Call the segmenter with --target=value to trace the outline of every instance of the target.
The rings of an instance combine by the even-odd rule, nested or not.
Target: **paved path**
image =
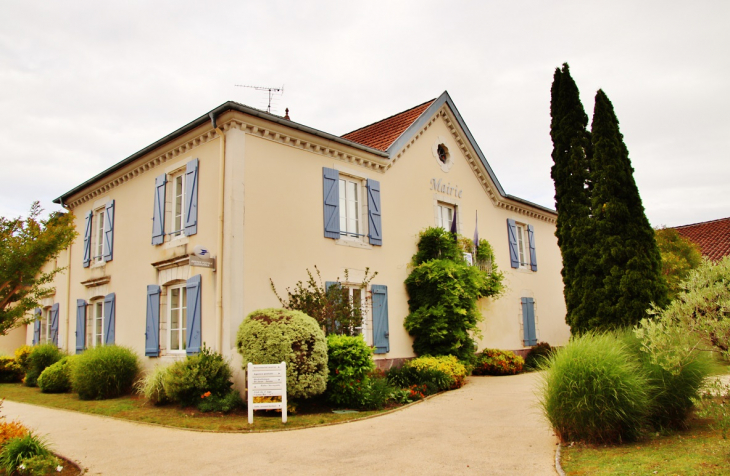
[[[534,393],[538,375],[533,373],[507,377],[472,377],[464,388],[443,394],[403,410],[380,417],[341,425],[272,433],[244,434],[207,433],[170,429],[5,401],[2,410],[9,420],[16,419],[49,438],[58,452],[88,468],[88,474],[123,475],[169,475],[193,474],[220,475],[252,473],[283,475],[439,475],[462,474],[485,475],[555,475],[554,456],[557,441],[540,414]]]

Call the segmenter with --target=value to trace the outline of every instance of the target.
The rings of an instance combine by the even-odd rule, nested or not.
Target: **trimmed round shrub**
[[[678,357],[678,349],[685,348],[691,348],[692,343],[682,342],[683,338],[682,334],[675,334],[674,345],[669,347],[664,352],[675,354],[666,360],[674,361],[673,357],[677,357],[677,364],[672,366],[668,369],[655,362],[651,358],[642,348],[642,341],[631,331],[625,331],[619,336],[648,375],[650,405],[648,417],[649,423],[656,429],[668,428],[673,429],[686,429],[686,421],[694,406],[693,401],[699,399],[703,382],[711,373],[715,364],[712,359],[710,353],[692,349],[681,361]]]
[[[645,423],[650,403],[649,378],[624,343],[613,334],[598,334],[589,332],[572,338],[568,345],[554,352],[544,366],[546,370],[542,375],[541,406],[549,422],[562,442],[580,441],[594,444],[613,443],[633,440],[639,435]]]
[[[522,372],[525,360],[521,357],[516,355],[511,351],[506,351],[494,349],[485,349],[478,354],[472,372],[473,375],[491,375],[495,376],[508,375],[514,375]]]
[[[71,370],[72,380],[72,390],[78,394],[81,400],[105,399],[117,397],[130,391],[139,370],[138,358],[132,349],[114,345],[106,345],[92,348],[77,356]]]
[[[169,366],[157,365],[142,378],[137,382],[136,387],[137,393],[143,396],[147,401],[157,405],[171,402],[164,389],[164,382],[167,377]]]
[[[524,359],[524,371],[532,371],[537,370],[542,362],[547,359],[554,349],[548,342],[539,342],[534,346],[532,347]]]
[[[29,387],[33,387],[37,386],[37,380],[40,375],[46,368],[62,359],[64,355],[55,344],[49,343],[35,346],[29,354],[27,364],[28,368],[25,379],[25,385]]]
[[[201,351],[197,354],[187,356],[184,360],[176,362],[164,370],[165,374],[163,380],[164,393],[171,401],[180,403],[184,406],[197,406],[206,393],[209,396],[222,397],[228,394],[232,385],[232,372],[228,363],[220,353],[215,352],[203,345]]]
[[[63,393],[71,391],[71,371],[73,362],[77,356],[67,356],[45,369],[38,378],[37,383],[43,393]]]
[[[349,336],[332,334],[327,337],[328,363],[329,374],[327,378],[327,399],[336,405],[355,406],[361,392],[356,389],[367,379],[369,374],[375,367],[372,358],[373,351],[365,342],[361,336]]]
[[[237,348],[242,357],[244,370],[249,362],[256,364],[277,364],[285,361],[287,370],[287,394],[289,398],[309,398],[323,393],[326,388],[328,371],[327,362],[327,347],[324,333],[313,318],[299,311],[270,308],[255,311],[248,315],[241,324],[237,336]]]
[[[23,372],[20,366],[13,357],[5,356],[0,356],[0,383],[9,383],[20,382],[22,378]]]

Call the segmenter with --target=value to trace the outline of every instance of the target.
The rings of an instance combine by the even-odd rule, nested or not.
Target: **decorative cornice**
[[[110,282],[111,278],[110,276],[101,276],[103,277],[89,279],[80,283],[81,284],[88,288],[96,287],[102,285],[107,284]]]
[[[218,127],[225,133],[232,129],[240,130],[248,134],[267,140],[348,163],[381,173],[390,167],[386,159],[374,160],[363,155],[355,155],[327,146],[325,140],[316,138],[311,140],[306,140],[273,129],[254,124],[236,118],[232,118]],[[131,170],[117,177],[103,182],[66,204],[72,209],[107,192],[115,187],[182,155],[188,154],[192,150],[217,138],[218,134],[213,130],[209,130],[164,153],[145,160],[141,160],[138,165]]]
[[[151,265],[159,271],[176,267],[188,265],[190,254],[184,254],[186,255],[175,256],[175,257],[151,263]]]

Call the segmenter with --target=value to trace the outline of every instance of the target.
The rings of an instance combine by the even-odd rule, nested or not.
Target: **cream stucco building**
[[[408,297],[404,286],[419,231],[430,226],[450,226],[455,210],[460,234],[473,236],[478,214],[478,234],[492,244],[508,290],[500,299],[479,302],[483,317],[481,346],[522,351],[538,340],[561,345],[569,338],[562,292],[561,259],[554,232],[556,212],[510,195],[504,191],[446,91],[439,98],[339,137],[233,102],[227,102],[60,196],[56,201],[75,213],[79,238],[49,266],[68,266],[67,272],[57,275],[55,296],[45,302],[36,325],[15,333],[15,340],[31,342],[51,340],[70,353],[111,342],[135,348],[147,366],[168,362],[198,350],[203,343],[231,358],[235,369],[242,367],[235,346],[236,331],[246,315],[255,309],[280,305],[270,286],[270,278],[280,290],[306,279],[306,269],[319,268],[324,281],[333,281],[348,274],[354,296],[371,296],[364,333],[381,365],[413,355],[410,337],[403,327]],[[196,266],[195,248],[215,258],[215,268]],[[367,289],[359,289],[366,268],[379,273]]]

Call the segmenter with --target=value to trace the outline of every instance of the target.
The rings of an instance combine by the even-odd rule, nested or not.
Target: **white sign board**
[[[256,365],[248,362],[247,369],[248,390],[247,394],[248,406],[248,423],[253,424],[253,414],[254,410],[264,410],[277,409],[281,410],[283,423],[287,422],[286,372],[286,365],[283,361],[281,364],[268,364]],[[254,403],[254,397],[270,397],[268,396],[281,397],[281,402]]]

